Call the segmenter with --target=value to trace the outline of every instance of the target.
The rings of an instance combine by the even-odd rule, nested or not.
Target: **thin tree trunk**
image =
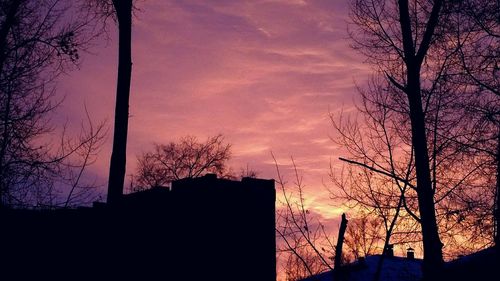
[[[128,130],[129,103],[132,63],[131,56],[131,44],[132,0],[113,0],[118,23],[119,35],[119,52],[118,73],[116,99],[114,131],[113,140],[113,146],[110,165],[107,202],[111,204],[120,199],[123,193],[124,180],[125,176],[127,136]]]
[[[380,279],[384,260],[387,254],[385,250],[389,248],[390,243],[390,239],[392,235],[393,230],[396,224],[397,220],[399,216],[399,213],[403,204],[404,197],[404,193],[402,193],[399,199],[398,204],[395,215],[394,216],[389,227],[386,231],[383,250],[382,256],[380,258],[377,264],[377,267],[375,272],[373,281],[379,281]]]
[[[342,264],[342,251],[344,239],[345,232],[347,227],[348,219],[347,221],[346,216],[344,212],[341,217],[341,223],[340,225],[338,237],[337,244],[335,248],[334,270],[334,275],[333,273],[334,279],[335,281],[339,281],[341,276],[340,272]]]

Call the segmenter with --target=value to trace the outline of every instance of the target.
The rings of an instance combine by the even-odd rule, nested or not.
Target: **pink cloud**
[[[140,10],[134,22],[133,47],[133,68],[127,172],[133,173],[137,154],[152,148],[153,143],[167,142],[188,134],[195,135],[202,139],[221,132],[233,146],[234,157],[231,163],[236,169],[248,166],[259,171],[261,177],[273,179],[276,175],[270,152],[274,152],[283,166],[285,176],[290,178],[289,156],[293,156],[310,189],[311,202],[317,202],[318,213],[330,207],[322,182],[327,181],[329,162],[339,150],[328,138],[332,128],[327,115],[343,106],[350,107],[356,91],[354,81],[363,81],[370,71],[349,47],[346,30],[347,4],[341,1],[140,1]],[[116,75],[116,46],[115,29],[111,26],[109,43],[101,42],[92,50],[95,54],[86,54],[80,70],[72,72],[60,82],[60,92],[68,97],[60,112],[61,116],[77,123],[84,116],[83,105],[84,101],[96,120],[108,119],[112,126]],[[111,143],[111,135],[94,171],[102,180],[106,179]]]

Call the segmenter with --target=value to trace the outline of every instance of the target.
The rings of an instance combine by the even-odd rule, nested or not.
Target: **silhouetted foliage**
[[[216,174],[220,177],[224,177],[228,176],[227,162],[230,158],[231,154],[231,145],[225,143],[222,134],[209,138],[204,142],[199,142],[195,136],[187,136],[182,138],[177,142],[171,142],[167,144],[155,144],[155,148],[153,152],[147,152],[138,158],[138,166],[136,174],[132,178],[132,190],[134,191],[157,186],[165,186],[175,180],[186,178],[194,178],[199,177],[207,173],[212,173]]]

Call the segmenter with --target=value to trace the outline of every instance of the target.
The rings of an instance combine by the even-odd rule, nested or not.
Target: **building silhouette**
[[[275,193],[274,180],[244,178],[240,181],[224,180],[210,174],[200,178],[173,181],[171,188],[158,187],[124,196],[116,205],[110,206],[101,202],[90,208],[51,210],[2,210],[0,217],[2,223],[1,240],[2,262],[0,266],[0,280],[229,280],[276,280],[275,229]]]

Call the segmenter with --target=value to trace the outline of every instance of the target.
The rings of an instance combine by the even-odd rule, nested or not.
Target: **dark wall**
[[[4,261],[0,267],[0,280],[12,280],[16,276],[21,281],[34,276],[38,280],[72,280],[76,278],[95,280],[109,279],[114,280],[276,280],[275,235],[275,194],[274,181],[245,178],[241,182],[218,179],[212,175],[200,178],[174,182],[171,189],[157,188],[125,196],[119,205],[113,206],[98,204],[92,208],[73,210],[39,211],[15,210],[5,210],[1,212],[1,254]]]

